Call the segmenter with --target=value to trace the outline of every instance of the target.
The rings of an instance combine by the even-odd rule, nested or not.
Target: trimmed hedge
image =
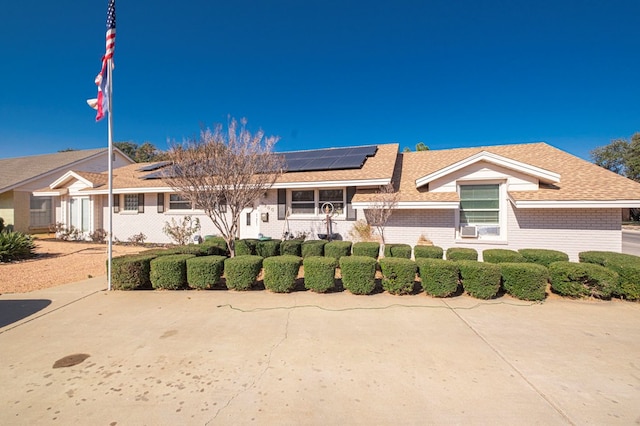
[[[256,255],[260,256],[264,258],[276,256],[280,255],[280,240],[258,240],[256,244]]]
[[[517,251],[525,258],[527,262],[539,264],[548,267],[551,263],[559,261],[569,261],[569,257],[567,254],[560,251],[545,249],[521,249]]]
[[[442,248],[437,246],[426,246],[416,245],[413,250],[414,252],[414,257],[416,260],[420,258],[443,259],[444,252]]]
[[[153,289],[166,289],[173,290],[182,288],[187,286],[187,270],[186,261],[196,256],[192,254],[177,254],[157,257],[150,262],[150,278]]]
[[[286,293],[290,292],[295,288],[296,280],[302,261],[302,257],[288,255],[265,258],[263,262],[264,274],[264,286],[269,290],[278,293]]]
[[[280,255],[287,255],[302,256],[302,251],[301,247],[304,240],[297,240],[286,240],[281,242],[280,247]]]
[[[424,291],[427,294],[437,297],[447,297],[457,292],[460,284],[459,272],[459,268],[456,262],[448,261],[443,259],[421,258],[417,258],[416,262]]]
[[[608,268],[618,273],[619,277],[619,285],[614,294],[630,300],[640,300],[640,257],[632,255],[613,252],[588,251],[579,253],[580,262],[597,264]]]
[[[458,264],[464,290],[473,297],[481,299],[489,299],[495,297],[500,288],[501,280],[501,274],[500,267],[495,264],[480,262],[469,260],[460,260]]]
[[[309,256],[303,260],[304,272],[304,282],[305,288],[318,293],[324,293],[335,287],[335,271],[338,264],[338,260],[332,257],[316,256]]]
[[[327,243],[324,247],[324,255],[328,257],[332,257],[338,259],[342,257],[351,255],[352,242],[348,241],[334,241]]]
[[[344,256],[339,261],[342,277],[343,286],[353,294],[362,295],[371,294],[375,288],[375,275],[377,262],[374,258],[366,256]]]
[[[493,263],[527,263],[526,259],[521,254],[514,250],[502,249],[487,249],[482,252],[484,262]]]
[[[549,278],[549,270],[544,266],[531,263],[500,263],[500,268],[502,276],[502,283],[505,290],[511,295],[519,299],[534,301],[544,300],[546,296],[546,289]]]
[[[380,249],[380,244],[377,242],[357,242],[353,244],[352,251],[354,256],[363,256],[370,257],[376,259],[378,258]]]
[[[256,255],[256,247],[259,240],[255,239],[240,239],[235,241],[235,255],[237,256]]]
[[[155,255],[156,257],[183,254],[191,254],[195,256],[204,256],[213,255],[220,252],[219,251],[218,247],[211,245],[203,245],[190,244],[183,246],[179,246],[166,249],[161,248],[148,250],[142,252],[139,254],[148,255]]]
[[[392,294],[401,295],[412,293],[414,289],[417,267],[414,261],[409,259],[389,257],[381,259],[379,262],[383,276],[382,283],[383,289]]]
[[[591,263],[578,263],[565,261],[553,262],[549,267],[551,286],[553,291],[564,296],[573,297],[596,297],[606,299],[611,297],[617,291],[620,278],[617,272],[600,265]]]
[[[469,248],[452,247],[446,250],[446,259],[456,261],[465,260],[478,261],[478,254],[475,249]]]
[[[206,236],[202,244],[204,246],[215,247],[211,251],[211,255],[229,256],[228,248],[225,240],[221,237]]]
[[[224,270],[224,262],[227,257],[214,255],[210,256],[195,257],[187,260],[187,280],[189,287],[199,289],[211,289],[220,279]]]
[[[324,247],[328,242],[325,240],[307,240],[302,243],[301,252],[302,250],[302,257],[305,258],[311,256],[324,256]]]
[[[226,280],[226,285],[228,289],[232,289],[242,291],[251,289],[257,278],[262,268],[263,258],[259,256],[251,255],[244,255],[226,259],[224,263],[224,272]]]
[[[412,250],[411,246],[407,244],[385,244],[384,251],[384,256],[387,257],[410,259]]]
[[[135,255],[128,255],[112,258],[112,288],[116,290],[134,290],[138,289],[151,288],[150,273],[150,262],[157,257],[152,254],[143,255],[139,254]]]

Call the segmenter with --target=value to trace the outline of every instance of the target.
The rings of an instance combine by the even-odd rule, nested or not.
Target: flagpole
[[[112,135],[113,119],[112,108],[113,102],[113,89],[112,70],[113,68],[112,59],[109,59],[107,63],[108,85],[107,90],[109,91],[108,96],[109,101],[108,104],[108,208],[109,212],[108,247],[108,291],[112,291],[112,269],[113,247],[113,163],[113,139]]]

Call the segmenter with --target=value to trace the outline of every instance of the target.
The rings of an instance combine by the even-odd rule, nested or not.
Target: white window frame
[[[499,235],[487,235],[482,233],[481,227],[488,225],[481,223],[473,223],[465,224],[461,223],[461,208],[456,209],[455,214],[455,221],[456,227],[455,234],[456,242],[468,244],[481,243],[507,243],[507,211],[508,207],[507,202],[507,185],[505,180],[493,180],[460,180],[456,182],[456,190],[460,196],[461,186],[488,185],[498,185],[498,200],[499,204],[498,211],[498,221]],[[474,238],[461,237],[461,226],[468,226],[478,226],[478,236]]]
[[[313,218],[324,217],[325,213],[320,211],[321,205],[325,202],[320,199],[320,191],[333,191],[337,190],[342,191],[342,211],[332,216],[335,218],[342,219],[346,218],[347,202],[347,187],[329,187],[327,188],[305,188],[287,189],[287,209],[291,212],[289,218],[295,219],[298,218]],[[313,213],[293,213],[293,207],[294,203],[292,199],[294,191],[313,191],[314,196],[312,201],[307,201],[307,203],[313,203],[314,206]]]
[[[190,207],[186,209],[184,208],[180,209],[172,208],[171,203],[171,196],[183,198],[177,193],[166,193],[165,196],[164,210],[163,214],[204,214],[204,209],[194,207],[194,204],[187,200],[179,201],[173,201],[173,203],[186,203],[190,205]],[[226,203],[221,206],[223,206],[223,213],[227,213],[227,207]]]

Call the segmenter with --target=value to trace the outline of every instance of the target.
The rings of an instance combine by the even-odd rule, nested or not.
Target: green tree
[[[617,139],[612,141],[607,145],[596,148],[590,152],[591,157],[594,163],[609,170],[640,182],[640,131],[631,137],[631,141],[624,139]]]
[[[144,142],[141,146],[136,143],[127,141],[128,142],[115,142],[114,146],[121,150],[125,154],[138,163],[145,162],[161,161],[167,159],[167,154],[159,149],[149,142]]]
[[[629,178],[636,181],[640,182],[640,133],[635,133],[632,137],[627,150],[624,158],[625,168],[625,175]]]
[[[417,152],[424,151],[428,151],[429,149],[429,147],[423,142],[418,142],[415,147],[415,149]],[[403,147],[403,152],[411,152],[411,148],[407,147]]]

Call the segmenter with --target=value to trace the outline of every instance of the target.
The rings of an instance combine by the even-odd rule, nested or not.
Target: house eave
[[[515,207],[519,209],[557,209],[561,208],[568,209],[591,208],[640,208],[640,200],[579,200],[557,201],[546,201],[514,200],[511,198],[510,200]]]
[[[408,202],[398,202],[394,208],[397,209],[457,209],[459,206],[459,202],[455,201],[437,202],[410,201]],[[352,205],[354,208],[369,209],[379,207],[373,202],[353,202]]]
[[[271,189],[310,188],[342,187],[353,186],[373,186],[386,185],[391,182],[391,178],[380,178],[378,179],[343,180],[339,181],[322,181],[300,182],[277,182],[269,188]]]

